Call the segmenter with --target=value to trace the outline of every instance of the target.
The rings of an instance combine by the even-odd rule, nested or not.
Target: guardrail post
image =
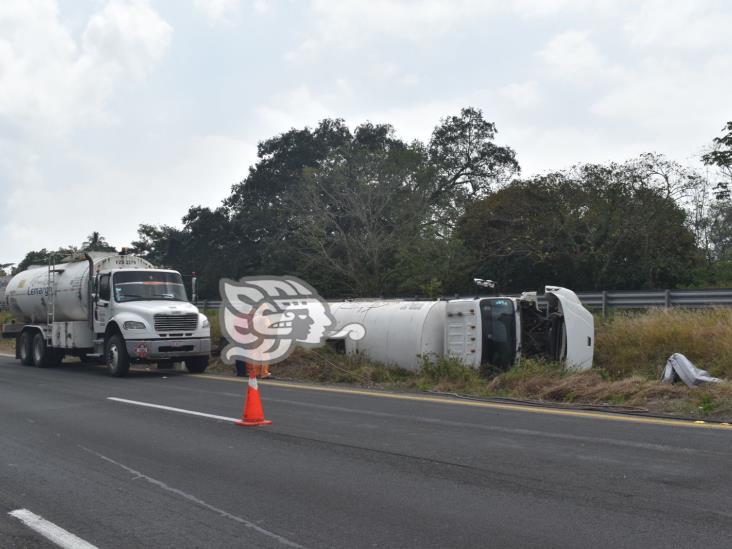
[[[602,314],[603,318],[607,318],[608,311],[607,302],[607,291],[603,290],[602,293]]]
[[[671,305],[671,291],[667,289],[664,296],[665,300],[665,309],[669,309]]]

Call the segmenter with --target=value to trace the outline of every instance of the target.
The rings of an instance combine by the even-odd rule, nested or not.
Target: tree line
[[[579,164],[565,170],[524,178],[514,149],[496,143],[497,128],[478,109],[466,108],[440,121],[427,142],[400,140],[391,125],[365,123],[351,130],[342,119],[325,119],[316,126],[290,130],[259,143],[257,161],[218,208],[191,206],[180,227],[142,224],[132,250],[156,264],[199,275],[200,296],[217,299],[218,279],[260,274],[295,275],[308,281],[327,297],[385,296],[436,296],[475,292],[474,278],[494,279],[503,292],[537,289],[550,283],[581,290],[732,286],[732,122],[728,123],[701,159],[715,174],[714,181],[658,153],[648,153],[622,163]],[[37,261],[41,251],[19,264]]]

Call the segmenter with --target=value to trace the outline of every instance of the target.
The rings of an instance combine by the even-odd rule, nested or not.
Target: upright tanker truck
[[[336,331],[352,323],[363,324],[366,336],[359,340],[345,339],[330,342],[337,348],[348,353],[363,352],[374,360],[416,371],[422,360],[450,356],[460,359],[465,365],[478,369],[486,367],[501,370],[508,369],[523,357],[539,357],[553,361],[563,361],[569,369],[584,370],[592,366],[594,347],[594,318],[570,289],[547,285],[541,300],[536,292],[526,292],[519,297],[495,296],[434,301],[364,300],[330,303],[330,310],[336,321]]]
[[[208,366],[210,351],[210,328],[207,318],[189,301],[181,274],[176,271],[156,268],[143,258],[128,255],[124,253],[88,253],[69,259],[66,263],[30,268],[14,276],[5,288],[5,302],[17,322],[3,326],[2,337],[16,339],[16,356],[22,364],[46,367],[59,364],[66,355],[98,359],[105,363],[111,375],[121,377],[127,374],[132,363],[157,363],[159,367],[171,367],[182,361],[190,372],[202,373]]]

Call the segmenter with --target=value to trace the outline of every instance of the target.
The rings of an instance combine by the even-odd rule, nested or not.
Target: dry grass
[[[659,377],[668,357],[675,352],[683,353],[697,366],[707,370],[715,376],[732,379],[732,309],[717,308],[701,310],[653,310],[642,313],[615,314],[609,321],[598,322],[596,338],[595,367],[603,370],[616,379],[638,374],[651,380]]]

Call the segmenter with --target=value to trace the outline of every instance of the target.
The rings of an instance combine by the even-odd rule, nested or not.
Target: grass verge
[[[453,359],[441,359],[434,363],[425,362],[417,373],[373,362],[360,355],[341,355],[328,350],[304,350],[298,349],[284,362],[269,368],[277,378],[319,383],[342,384],[396,390],[442,392],[484,398],[500,397],[547,403],[556,403],[607,408],[619,408],[700,419],[732,420],[732,383],[726,382],[691,389],[682,384],[664,385],[657,381],[634,375],[620,379],[609,379],[606,373],[598,369],[585,372],[567,372],[559,364],[533,360],[524,360],[512,369],[489,379],[483,378],[474,370]],[[213,373],[232,374],[232,368],[215,359],[209,370]]]
[[[667,358],[674,352],[681,352],[697,365],[724,379],[732,379],[732,309],[685,310],[676,309],[617,314],[608,320],[597,322],[595,363],[592,370],[585,372],[568,372],[560,364],[526,359],[510,370],[489,378],[482,377],[453,358],[424,363],[417,373],[370,361],[362,355],[344,355],[325,349],[307,351],[298,349],[284,362],[270,367],[277,377],[321,383],[347,384],[388,389],[445,392],[478,397],[498,397],[583,406],[632,408],[660,414],[678,415],[700,419],[732,420],[732,383],[727,381],[690,389],[683,384],[663,385],[658,382]],[[214,360],[212,372],[231,373],[232,368]]]

